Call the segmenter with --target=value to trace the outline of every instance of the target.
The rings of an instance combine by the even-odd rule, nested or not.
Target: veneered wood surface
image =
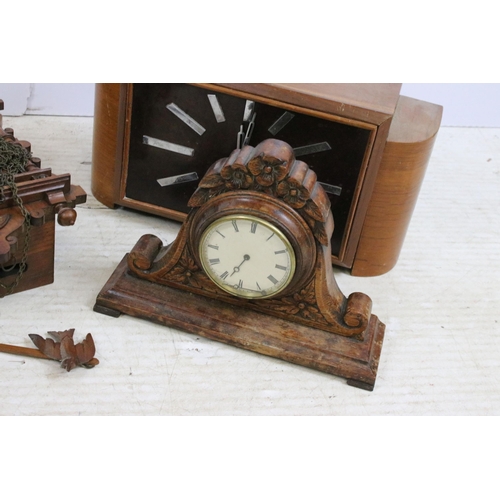
[[[293,105],[315,110],[334,114],[346,118],[359,120],[378,125],[384,121],[391,118],[397,105],[401,84],[397,83],[390,84],[352,83],[281,83],[257,84],[247,83],[225,84],[220,84],[220,86],[256,94],[271,99],[278,99]]]
[[[388,142],[393,143],[420,143],[428,140],[436,135],[440,126],[443,109],[440,105],[427,102],[404,96],[400,96],[397,108],[392,120],[388,138]]]
[[[375,276],[386,273],[396,265],[419,193],[440,124],[443,107],[402,96],[392,124],[365,220],[351,274],[358,276]]]
[[[91,189],[95,197],[108,207],[113,207],[116,201],[116,194],[118,186],[118,182],[116,178],[117,170],[122,170],[118,163],[122,160],[118,150],[118,132],[120,124],[120,91],[124,84],[96,84],[95,99],[93,142]]]

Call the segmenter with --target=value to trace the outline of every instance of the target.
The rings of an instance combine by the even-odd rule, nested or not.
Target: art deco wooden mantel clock
[[[310,165],[328,196],[335,220],[335,227],[331,240],[332,262],[359,276],[378,275],[389,271],[396,263],[440,123],[442,108],[438,106],[399,95],[401,84],[98,84],[96,90],[92,191],[97,199],[109,207],[120,205],[183,221],[188,211],[188,202],[209,165],[234,149],[248,145],[255,146],[265,139],[274,138],[285,141],[293,147],[295,156]]]
[[[266,139],[255,147],[241,143],[229,156],[216,161],[206,172],[187,203],[191,209],[174,242],[165,247],[157,236],[144,235],[124,258],[98,296],[94,310],[115,316],[124,313],[154,321],[236,346],[344,377],[354,386],[372,390],[375,382],[385,326],[371,313],[372,299],[361,293],[354,293],[346,298],[336,285],[331,262],[331,238],[334,231],[334,222],[327,193],[317,180],[317,175],[306,163],[296,158],[290,145],[276,139]]]

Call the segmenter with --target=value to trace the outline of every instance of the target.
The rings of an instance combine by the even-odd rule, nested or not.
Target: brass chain
[[[0,283],[0,287],[6,290],[6,295],[11,294],[18,285],[27,267],[27,259],[30,240],[31,220],[30,215],[18,193],[18,188],[15,179],[15,175],[24,172],[31,155],[25,148],[20,145],[6,141],[3,137],[0,137],[0,203],[5,200],[5,187],[10,188],[14,202],[18,207],[24,219],[24,242],[23,253],[16,278],[11,284],[7,285]],[[0,267],[5,271],[5,267],[1,266]]]

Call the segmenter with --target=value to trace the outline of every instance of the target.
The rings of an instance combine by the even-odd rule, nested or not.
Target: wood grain
[[[126,255],[100,293],[94,307],[94,311],[117,317],[122,313],[178,329],[207,338],[345,378],[349,384],[366,390],[373,390],[379,362],[385,328],[373,314],[366,334],[362,341],[329,333],[282,319],[278,321],[272,317],[246,308],[224,303],[185,291],[163,286],[135,277],[128,272]]]
[[[262,97],[284,101],[290,104],[355,120],[360,120],[367,123],[381,124],[386,120],[391,118],[394,113],[398,100],[401,84],[343,83],[268,83],[264,84],[240,83],[223,83],[218,85],[231,89],[249,93],[255,93]]]
[[[356,276],[375,276],[386,273],[396,265],[426,171],[441,120],[442,107],[402,96],[392,124],[363,227],[351,273]]]
[[[118,133],[120,126],[120,98],[121,84],[97,84],[95,94],[95,100],[93,140],[92,167],[91,186],[92,192],[99,201],[110,208],[114,207],[116,200],[116,193],[119,186],[116,177],[121,169],[120,164],[121,158],[118,147],[119,141]]]

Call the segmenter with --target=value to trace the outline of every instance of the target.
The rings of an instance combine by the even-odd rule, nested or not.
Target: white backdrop
[[[445,83],[419,84],[405,83],[400,94],[439,104],[444,107],[442,126],[500,127],[500,83],[475,84]],[[16,116],[25,114],[54,115],[93,116],[94,84],[40,84],[34,83],[17,84],[13,83],[5,84],[0,83],[0,97],[5,103],[4,115]]]

